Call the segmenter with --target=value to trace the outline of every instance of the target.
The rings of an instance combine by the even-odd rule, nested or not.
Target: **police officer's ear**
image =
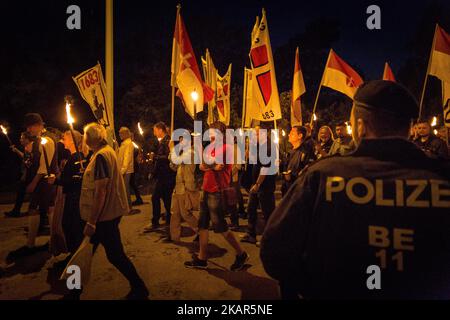
[[[367,125],[363,119],[359,118],[357,119],[356,120],[356,125],[358,137],[362,138],[367,136]]]

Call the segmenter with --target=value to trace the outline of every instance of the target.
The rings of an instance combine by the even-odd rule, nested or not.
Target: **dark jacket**
[[[402,139],[364,139],[355,152],[346,156],[332,156],[323,159],[305,169],[274,212],[269,220],[262,239],[261,258],[268,274],[279,281],[294,284],[298,292],[307,297],[320,298],[450,298],[450,163],[428,157],[412,143]],[[366,282],[370,275],[366,271],[371,264],[381,267],[381,290],[368,290]]]
[[[417,146],[425,152],[428,156],[436,158],[448,159],[448,148],[444,140],[441,139],[432,134],[431,134],[428,139],[424,142],[422,142],[420,138],[416,139],[415,142]]]

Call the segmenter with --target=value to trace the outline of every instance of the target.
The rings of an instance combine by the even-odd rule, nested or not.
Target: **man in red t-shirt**
[[[225,218],[225,204],[222,194],[222,190],[229,187],[231,182],[232,161],[226,161],[227,158],[234,159],[233,154],[233,146],[225,144],[225,136],[226,128],[224,124],[220,122],[211,123],[210,129],[217,129],[213,131],[210,131],[211,143],[206,150],[206,155],[203,162],[200,166],[200,170],[205,171],[204,176],[200,203],[199,232],[200,249],[198,256],[194,255],[192,260],[185,262],[185,266],[189,268],[207,268],[207,254],[209,226],[211,221],[213,225],[214,232],[222,234],[225,239],[236,251],[236,257],[235,261],[230,268],[233,271],[241,270],[249,259],[249,255],[243,250],[233,233],[228,230],[228,226]],[[221,144],[220,138],[223,139]]]

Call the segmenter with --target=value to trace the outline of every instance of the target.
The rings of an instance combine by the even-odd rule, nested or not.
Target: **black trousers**
[[[137,185],[136,173],[132,173],[130,177],[130,186],[134,193],[136,197],[136,200],[140,200],[142,201],[141,195]]]
[[[164,181],[162,177],[156,181],[154,192],[152,196],[152,225],[159,225],[159,221],[161,216],[161,206],[160,201],[162,198],[166,211],[166,224],[169,225],[171,216],[171,203],[172,195],[174,188],[174,183],[171,181]]]
[[[25,181],[20,181],[17,191],[15,203],[14,207],[12,211],[15,212],[20,213],[24,200],[26,193],[26,189],[27,185]]]
[[[248,217],[248,234],[253,237],[256,237],[257,214],[258,204],[263,212],[264,219],[266,223],[275,208],[275,197],[274,192],[261,191],[257,193],[251,193],[249,197],[247,209]]]
[[[105,250],[109,262],[120,271],[125,278],[129,281],[131,288],[142,288],[145,284],[138,274],[136,269],[125,253],[121,239],[119,225],[121,219],[120,217],[110,221],[98,222],[97,224],[95,233],[91,239],[91,242],[94,246],[94,254],[99,244],[102,244]]]
[[[64,234],[66,241],[67,248],[71,253],[75,253],[78,248],[82,242],[84,235],[83,236],[84,223],[80,216],[79,202],[80,198],[80,192],[68,192],[65,197],[64,210],[62,222],[62,226]]]

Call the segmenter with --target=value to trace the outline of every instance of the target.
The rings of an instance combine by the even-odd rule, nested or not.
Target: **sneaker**
[[[246,243],[256,244],[256,238],[248,234],[247,234],[243,236],[240,241]]]
[[[132,206],[138,206],[143,205],[143,201],[142,199],[138,199],[132,202]]]
[[[250,258],[248,254],[245,252],[244,252],[240,255],[236,255],[236,257],[235,262],[231,265],[230,270],[233,271],[237,271],[242,270],[245,265],[245,264],[249,259]]]
[[[162,227],[159,224],[157,225],[150,224],[145,227],[144,228],[144,233],[152,232],[160,229]]]
[[[192,255],[192,260],[190,261],[186,261],[183,265],[187,268],[191,268],[206,269],[208,264],[207,260],[203,260],[199,259],[196,255]]]

